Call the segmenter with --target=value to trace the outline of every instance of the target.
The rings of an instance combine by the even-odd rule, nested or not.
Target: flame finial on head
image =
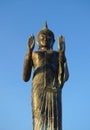
[[[48,26],[46,21],[43,28],[44,29],[48,29]]]

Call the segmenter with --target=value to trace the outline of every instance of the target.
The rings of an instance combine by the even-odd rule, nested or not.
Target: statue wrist
[[[27,53],[28,55],[32,55],[33,50],[34,49],[28,48],[28,52]]]

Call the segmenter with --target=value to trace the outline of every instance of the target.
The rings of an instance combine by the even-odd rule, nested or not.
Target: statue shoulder
[[[40,57],[41,53],[40,51],[33,51],[32,54],[32,59],[35,60],[36,60]]]
[[[37,57],[38,53],[38,51],[33,51],[32,54],[32,59],[36,57]]]

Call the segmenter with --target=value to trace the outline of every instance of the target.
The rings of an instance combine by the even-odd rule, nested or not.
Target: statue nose
[[[45,39],[46,42],[48,40],[46,36]]]

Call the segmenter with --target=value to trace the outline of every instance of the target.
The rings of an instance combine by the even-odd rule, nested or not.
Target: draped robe
[[[62,114],[61,97],[61,90],[60,85],[58,81],[59,62],[59,56],[58,52],[49,50],[50,51],[42,51],[34,52],[32,55],[32,59],[34,68],[34,72],[32,84],[32,100],[33,122],[33,126],[34,126],[33,130],[62,130]]]
[[[61,80],[63,84],[67,80],[69,76],[68,71],[66,60],[61,63],[62,60],[60,60],[60,53],[56,51],[50,50],[38,50],[40,51],[32,52],[31,51],[30,55],[27,54],[25,58],[24,69],[23,78],[26,83],[29,79],[31,74],[32,67],[34,67],[34,71],[32,83],[32,105],[33,123],[33,130],[62,130],[62,89]]]

